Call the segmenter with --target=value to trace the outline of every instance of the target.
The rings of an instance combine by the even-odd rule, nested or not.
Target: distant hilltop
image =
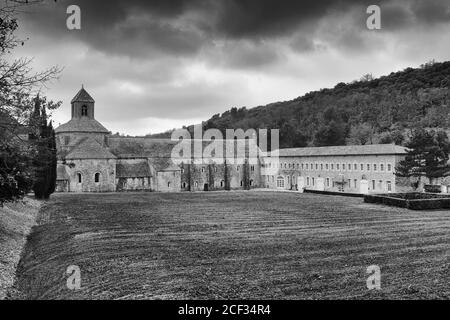
[[[449,107],[450,97],[450,62],[437,63],[432,61],[416,69],[410,68],[375,79],[370,75],[363,76],[360,80],[349,83],[339,83],[334,88],[315,91],[290,101],[273,103],[251,109],[234,107],[222,114],[217,114],[203,123],[204,129],[216,128],[220,130],[241,128],[245,130],[251,128],[260,129],[264,128],[280,130],[280,148],[297,147],[390,143],[403,144],[409,129],[417,126],[450,131],[450,111]],[[169,132],[153,135],[151,137],[171,137]]]

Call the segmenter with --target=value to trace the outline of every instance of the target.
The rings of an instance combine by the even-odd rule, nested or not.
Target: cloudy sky
[[[273,102],[293,99],[310,91],[333,86],[339,82],[349,82],[371,72],[376,77],[411,66],[415,67],[432,59],[439,61],[450,60],[450,0],[389,1],[273,0],[159,0],[59,1],[50,0],[26,9],[20,20],[20,35],[30,39],[13,55],[34,57],[33,65],[37,70],[56,65],[64,67],[61,77],[44,90],[48,97],[63,101],[62,108],[53,115],[57,124],[70,120],[70,100],[83,84],[96,101],[96,116],[110,131],[136,135],[159,132],[172,128],[196,123],[236,106],[255,107]],[[381,7],[382,30],[367,30],[367,6],[375,3]],[[81,30],[66,29],[67,7],[76,3],[81,9]]]

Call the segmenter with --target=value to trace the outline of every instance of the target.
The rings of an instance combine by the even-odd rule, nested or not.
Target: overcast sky
[[[64,67],[61,78],[44,90],[49,98],[64,101],[61,109],[54,114],[56,124],[70,120],[70,101],[83,84],[96,101],[96,118],[112,131],[134,135],[160,132],[172,128],[196,123],[234,107],[245,106],[249,108],[278,101],[290,100],[311,91],[358,79],[364,74],[371,73],[376,77],[411,66],[416,67],[432,59],[439,61],[450,60],[450,0],[391,1],[271,0],[161,0],[51,1],[27,9],[20,21],[20,35],[30,39],[14,55],[34,57],[33,66],[38,70],[54,65]],[[381,7],[382,29],[373,31],[366,28],[367,6],[374,3]],[[81,30],[67,30],[66,25],[66,8],[75,3],[81,8]]]

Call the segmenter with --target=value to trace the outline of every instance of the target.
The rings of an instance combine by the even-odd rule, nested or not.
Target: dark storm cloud
[[[137,58],[152,58],[166,54],[182,56],[196,55],[204,48],[214,47],[217,40],[253,41],[257,47],[260,41],[292,37],[291,43],[294,50],[303,51],[314,50],[313,37],[323,36],[315,34],[319,22],[337,14],[355,11],[358,18],[347,22],[354,25],[355,40],[348,34],[342,35],[343,41],[340,46],[348,43],[351,48],[358,47],[358,33],[365,32],[366,7],[371,4],[379,4],[382,9],[383,26],[387,31],[407,27],[415,23],[431,24],[450,20],[449,4],[447,0],[416,1],[328,0],[305,1],[297,0],[129,0],[96,1],[84,0],[74,1],[49,1],[37,8],[36,12],[27,16],[30,24],[41,29],[50,36],[57,36],[62,40],[74,37],[95,49],[113,55],[121,55]],[[231,50],[234,57],[229,58],[230,63],[236,62],[237,67],[247,65],[245,61],[254,62],[255,66],[274,61],[280,56],[275,53],[260,54],[254,59],[248,59],[249,46],[245,46]],[[78,32],[70,32],[65,28],[66,8],[70,4],[78,4],[82,12],[82,30]],[[242,60],[234,59],[241,56]]]
[[[203,119],[234,106],[254,106],[297,97],[302,93],[352,80],[370,72],[379,75],[410,66],[419,65],[432,58],[448,60],[449,45],[446,40],[450,26],[449,0],[260,0],[70,0],[57,1],[47,0],[45,3],[29,8],[20,21],[21,35],[31,38],[19,51],[22,56],[36,57],[37,69],[57,64],[65,67],[63,75],[52,91],[52,95],[64,101],[60,119],[65,122],[70,111],[68,103],[83,82],[96,99],[99,118],[114,122],[117,129],[124,128],[137,133],[138,122],[150,118],[158,125],[158,119],[176,120],[179,125],[185,119]],[[375,31],[367,30],[367,7],[372,4],[381,5],[382,29]],[[66,27],[67,7],[73,4],[80,6],[82,30],[69,31]]]
[[[448,23],[450,20],[450,1],[446,0],[435,0],[433,1],[416,1],[412,7],[414,13],[418,20],[422,23],[432,24],[437,23],[444,22]]]

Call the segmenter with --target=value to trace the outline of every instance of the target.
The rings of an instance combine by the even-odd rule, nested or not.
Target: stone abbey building
[[[150,191],[169,192],[226,190],[260,188],[295,190],[308,189],[362,193],[396,192],[395,166],[406,153],[405,148],[393,145],[376,145],[283,149],[279,150],[277,158],[268,153],[258,155],[257,159],[241,159],[241,164],[222,164],[206,163],[196,164],[190,158],[178,165],[171,160],[172,149],[179,142],[168,139],[155,139],[136,137],[122,137],[114,135],[95,119],[95,101],[83,87],[71,101],[71,120],[55,129],[58,149],[57,192],[104,192],[127,191]]]

